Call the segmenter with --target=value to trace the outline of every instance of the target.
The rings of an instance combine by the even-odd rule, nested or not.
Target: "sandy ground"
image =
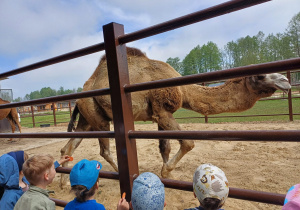
[[[225,171],[231,187],[286,194],[289,187],[300,182],[299,173],[300,143],[276,142],[240,142],[218,141],[197,141],[194,149],[183,158],[172,173],[175,179],[187,181],[192,181],[193,174],[198,165],[205,163],[211,163],[217,165]],[[59,160],[60,154],[60,149],[67,143],[67,139],[21,139],[14,142],[8,142],[7,139],[1,139],[0,150],[0,155],[4,154],[10,151],[22,149],[29,153],[29,155],[49,153]],[[183,130],[299,130],[300,126],[300,121],[293,122],[246,123],[202,124],[182,124]],[[148,171],[160,175],[162,160],[159,152],[157,140],[137,140],[138,156],[140,173]],[[100,179],[100,189],[96,196],[97,201],[103,204],[108,209],[115,209],[120,196],[120,190],[118,181],[112,180]],[[103,165],[103,170],[108,171],[113,171],[113,169],[103,158],[99,156],[99,148],[97,139],[85,139],[77,149],[73,155],[74,161],[70,163],[70,166],[84,158],[99,160]],[[194,197],[192,193],[178,190],[166,189],[166,210],[181,209],[198,206],[198,202]],[[228,198],[224,207],[226,209],[281,209],[280,206],[271,205]],[[62,190],[59,187],[60,174],[57,174],[55,179],[48,189],[55,191],[54,198],[69,201],[73,199],[73,195],[69,193],[70,186],[68,182],[67,188]],[[58,127],[38,128],[23,128],[23,132],[29,133],[42,132],[63,132],[67,130],[65,126]],[[150,124],[146,125],[136,125],[136,130],[154,130],[157,128],[156,124]],[[171,142],[172,148],[171,157],[177,152],[179,145],[176,140]],[[112,154],[116,157],[114,140],[111,140],[111,146]],[[63,209],[58,206],[57,209]]]

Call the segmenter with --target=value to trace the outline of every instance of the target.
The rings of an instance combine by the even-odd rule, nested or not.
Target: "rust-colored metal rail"
[[[232,198],[247,200],[252,201],[265,203],[277,205],[283,205],[285,197],[285,195],[283,194],[273,193],[267,192],[242,189],[230,187],[229,193],[229,197]],[[187,191],[193,191],[193,186],[192,182],[183,181],[168,179],[161,178],[161,180],[166,188],[168,188]],[[119,180],[119,173],[116,172],[100,171],[99,177],[102,178]],[[56,170],[57,172],[69,174],[71,170],[71,168],[58,167]],[[132,179],[134,179],[138,176],[134,176],[134,178]]]
[[[181,77],[148,82],[145,83],[131,84],[124,85],[125,91],[128,92],[133,92],[166,87],[192,84],[204,82],[214,81],[222,79],[227,79],[265,73],[270,73],[286,71],[286,70],[299,69],[300,67],[300,58],[291,59],[266,63],[240,67],[219,71]],[[51,97],[22,102],[12,103],[0,105],[0,109],[39,104],[61,101],[69,100],[79,98],[84,98],[91,97],[99,95],[107,95],[111,93],[109,88],[104,89],[94,90],[71,94]]]
[[[122,44],[128,43],[134,41],[148,37],[165,32],[189,25],[195,23],[212,18],[226,14],[243,9],[249,7],[266,2],[271,0],[232,0],[203,10],[183,16],[166,22],[131,33],[121,36],[118,39],[119,43]]]
[[[187,76],[161,80],[142,83],[133,84],[125,86],[125,92],[133,92],[146,90],[151,89],[161,88],[173,86],[193,84],[198,83],[214,81],[224,79],[228,79],[247,76],[260,74],[265,73],[272,73],[285,71],[293,69],[300,69],[300,58],[291,59],[271,62],[240,67],[224,70],[199,74],[195,75],[189,75]]]
[[[300,142],[300,130],[270,130],[232,131],[134,131],[132,130],[127,132],[130,139],[175,139],[208,140],[240,141],[275,141],[296,142]],[[88,132],[66,132],[44,133],[12,133],[0,133],[0,138],[115,138],[115,133],[112,131],[90,131]]]
[[[210,140],[239,141],[275,141],[300,142],[300,130],[260,130],[258,131],[252,130],[250,131],[129,131],[129,138],[142,139],[180,139],[203,140]]]
[[[249,7],[262,3],[266,2],[271,0],[233,0],[226,2],[206,9],[178,18],[150,27],[144,29],[139,31],[123,35],[118,38],[120,44],[123,44],[151,36],[168,31],[191,24],[236,11]],[[72,59],[91,54],[97,52],[105,50],[105,43],[100,43],[95,45],[94,45],[74,51],[55,57],[42,61],[26,66],[10,71],[0,74],[0,79],[3,78],[15,75],[54,64]]]

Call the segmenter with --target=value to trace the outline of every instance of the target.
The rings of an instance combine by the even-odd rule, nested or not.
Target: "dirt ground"
[[[299,162],[300,154],[300,144],[292,142],[240,142],[218,141],[196,141],[195,148],[186,155],[178,164],[176,168],[172,173],[175,179],[186,181],[192,181],[193,174],[198,165],[205,163],[211,163],[220,167],[226,174],[231,187],[278,193],[285,194],[290,186],[300,182],[299,174],[300,168]],[[1,155],[13,150],[25,150],[29,155],[49,153],[58,160],[60,156],[60,149],[67,143],[68,139],[21,139],[14,142],[8,142],[7,139],[1,139],[0,150]],[[259,122],[249,123],[193,124],[181,124],[183,130],[300,130],[300,121],[294,122],[273,122],[263,123]],[[138,140],[137,144],[139,167],[140,173],[148,171],[152,172],[160,176],[160,172],[162,164],[162,160],[159,152],[157,140]],[[73,155],[74,161],[70,163],[70,167],[83,158],[99,160],[103,165],[103,171],[113,171],[113,169],[103,158],[99,156],[99,148],[97,139],[85,139],[77,149]],[[100,179],[100,189],[96,196],[96,200],[104,205],[108,209],[115,209],[120,196],[119,182],[114,180]],[[182,209],[200,205],[191,192],[169,189],[166,188],[166,210]],[[253,210],[260,209],[281,209],[281,206],[270,205],[228,198],[224,207],[226,209],[249,209]],[[60,174],[57,174],[55,179],[48,189],[56,191],[52,197],[63,200],[68,201],[72,200],[74,196],[69,192],[70,188],[69,182],[66,189],[61,190],[59,186]],[[35,128],[23,128],[23,133],[48,132],[66,132],[66,126],[59,126],[57,127]],[[146,125],[136,125],[135,130],[156,130],[157,124],[148,124]],[[171,158],[177,152],[179,145],[176,140],[171,142],[172,148]],[[114,140],[112,138],[111,143],[111,148],[112,154],[116,157]],[[57,209],[63,209],[58,206]]]

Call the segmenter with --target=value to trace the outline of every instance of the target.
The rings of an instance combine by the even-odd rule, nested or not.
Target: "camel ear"
[[[252,81],[254,82],[265,79],[266,75],[267,74],[258,74],[260,75],[251,76]]]
[[[261,75],[257,75],[257,79],[259,80],[263,80],[266,76],[266,74],[259,74]]]

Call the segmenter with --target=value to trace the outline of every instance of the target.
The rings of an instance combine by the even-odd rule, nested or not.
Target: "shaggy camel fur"
[[[0,120],[7,118],[10,124],[12,129],[12,133],[14,133],[15,129],[15,123],[18,127],[21,134],[21,126],[19,122],[19,119],[18,114],[16,108],[7,108],[5,109],[0,109]],[[6,101],[0,98],[0,104],[6,104],[11,102],[7,101]],[[11,138],[10,140],[12,140]]]
[[[261,98],[271,96],[278,89],[286,91],[290,89],[290,85],[286,77],[280,74],[269,74],[265,75],[252,76],[228,80],[225,84],[215,87],[206,87],[198,85],[189,85],[159,89],[149,90],[131,93],[133,114],[135,121],[155,121],[162,130],[180,130],[180,127],[172,115],[178,108],[183,108],[195,111],[204,115],[209,115],[227,112],[240,112],[249,109]],[[106,95],[89,98],[83,98],[76,101],[76,106],[70,124],[71,128],[74,124],[74,121],[78,112],[80,113],[78,124],[75,131],[109,131],[110,127],[109,123],[113,118],[110,96]],[[129,75],[131,84],[177,77],[182,76],[168,64],[160,61],[148,59],[140,50],[133,48],[127,48]],[[168,140],[162,139],[160,142],[160,150],[163,160],[163,165],[161,173],[162,177],[169,177],[170,173],[175,167],[182,157],[194,147],[194,142],[189,140],[179,140],[180,148],[173,158],[169,160],[169,155],[171,148]],[[83,91],[106,88],[109,87],[106,58],[105,56],[101,59],[97,68],[89,79],[84,84]],[[111,164],[113,168],[117,171],[118,167],[110,153],[109,142],[109,138],[99,138],[100,150],[100,155]],[[74,151],[79,145],[82,140],[81,138],[72,138],[61,150],[62,155],[66,154],[72,155]],[[62,184],[66,181],[62,180]]]

